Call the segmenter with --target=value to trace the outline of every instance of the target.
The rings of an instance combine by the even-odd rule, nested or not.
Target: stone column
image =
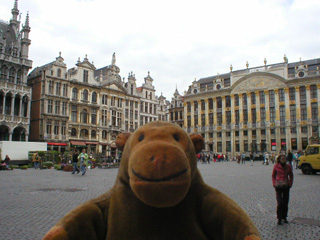
[[[3,99],[3,105],[2,103],[3,106],[1,114],[5,114],[5,105],[6,99],[5,94],[4,92]]]
[[[277,143],[276,147],[276,151],[277,153],[280,152],[282,145],[281,137],[280,126],[280,121],[279,100],[279,90],[277,89],[274,90],[275,94],[275,107],[276,117],[275,121],[276,137],[276,143]]]
[[[270,152],[271,150],[271,143],[270,126],[270,117],[269,100],[269,91],[267,90],[264,91],[265,95],[265,104],[266,120],[266,139],[267,151]]]
[[[256,124],[257,128],[256,129],[256,137],[257,147],[257,151],[261,151],[261,131],[260,110],[260,95],[259,91],[255,91],[256,103]]]
[[[247,125],[248,127],[248,151],[251,152],[252,150],[252,121],[251,104],[251,93],[249,92],[247,92],[247,105],[248,121]]]
[[[183,103],[184,109],[183,108],[184,112],[184,127],[186,131],[188,126],[187,123],[188,114],[187,110],[188,112],[187,107],[187,102],[185,102]]]
[[[221,97],[222,103],[222,151],[225,155],[226,153],[226,103],[225,96],[223,96]]]
[[[306,99],[307,115],[307,123],[308,137],[309,139],[312,135],[312,124],[311,107],[311,102],[310,89],[310,85],[306,85]]]
[[[240,149],[240,153],[243,153],[244,151],[244,141],[243,137],[244,139],[243,132],[244,132],[243,127],[244,127],[243,120],[243,98],[242,94],[237,95],[239,96],[239,139]]]
[[[11,104],[11,115],[10,113],[11,117],[14,117],[14,107],[15,97],[10,98],[12,99]]]
[[[235,156],[235,149],[236,151],[235,144],[235,107],[234,98],[234,94],[232,94],[231,96],[230,94],[231,106],[231,134],[230,132],[231,136],[231,155],[232,157]]]
[[[20,104],[19,108],[20,106],[19,112],[19,116],[22,117],[23,117],[22,108],[23,110],[22,106],[22,102],[23,98],[22,96],[20,99]]]
[[[286,139],[287,149],[292,150],[291,141],[291,137],[290,120],[290,112],[289,95],[289,88],[284,88],[285,98],[286,117],[285,123],[286,133]]]
[[[297,137],[297,144],[298,150],[301,150],[302,148],[301,129],[300,106],[300,95],[299,86],[296,86],[295,89],[295,95],[296,113],[296,119]]]

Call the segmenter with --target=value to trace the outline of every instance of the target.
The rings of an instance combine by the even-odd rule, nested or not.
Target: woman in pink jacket
[[[274,187],[276,192],[277,206],[277,213],[278,225],[281,225],[282,219],[284,223],[288,223],[287,218],[288,209],[289,197],[289,193],[291,186],[292,188],[293,180],[293,174],[291,165],[287,164],[287,160],[285,155],[279,155],[277,159],[277,163],[275,165],[273,169],[272,177],[273,187]]]

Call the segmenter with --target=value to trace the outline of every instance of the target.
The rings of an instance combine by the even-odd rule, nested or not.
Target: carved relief
[[[232,92],[232,93],[249,92],[254,92],[258,90],[265,89],[273,89],[284,88],[288,86],[283,82],[278,79],[270,77],[264,76],[256,76],[247,79],[242,82],[237,86],[235,88]]]

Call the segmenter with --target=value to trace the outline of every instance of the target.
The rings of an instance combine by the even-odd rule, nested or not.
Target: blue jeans
[[[39,162],[34,162],[34,167],[35,169],[39,168]]]
[[[85,168],[87,167],[83,164],[85,163],[81,163],[81,170],[82,174],[85,174],[86,172]]]
[[[76,173],[75,172],[76,170],[79,174],[79,170],[77,166],[77,162],[74,162],[73,165],[73,170],[72,174]]]

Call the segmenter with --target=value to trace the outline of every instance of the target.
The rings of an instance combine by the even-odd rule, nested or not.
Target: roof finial
[[[246,61],[246,66],[248,70],[249,65],[248,61]]]
[[[115,65],[116,63],[116,58],[115,53],[114,51],[112,58],[112,63],[110,64]]]
[[[61,50],[59,53],[59,57],[61,57]]]
[[[230,66],[230,72],[232,72],[233,68],[232,63]]]
[[[264,59],[264,65],[268,64],[267,63],[267,61],[265,57]]]
[[[284,54],[284,58],[283,58],[285,63],[288,63],[288,57],[287,59],[286,54]]]

